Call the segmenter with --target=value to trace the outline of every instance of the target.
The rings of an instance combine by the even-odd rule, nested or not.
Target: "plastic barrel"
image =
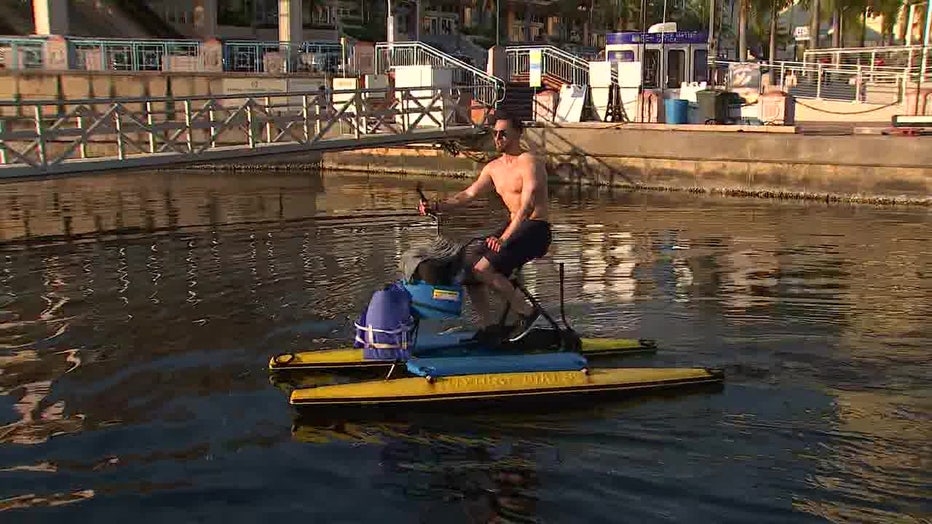
[[[684,124],[688,123],[688,101],[683,99],[666,99],[665,102],[666,123],[671,124]]]

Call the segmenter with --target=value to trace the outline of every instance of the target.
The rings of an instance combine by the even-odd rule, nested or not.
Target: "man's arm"
[[[533,214],[535,207],[536,197],[537,193],[546,181],[542,179],[543,169],[531,154],[523,154],[524,164],[521,168],[522,172],[522,189],[520,203],[519,207],[508,226],[502,234],[499,240],[504,244],[511,237],[520,224]]]
[[[468,187],[462,191],[442,202],[438,202],[436,207],[437,211],[449,210],[467,203],[483,193],[492,186],[492,181],[489,166],[492,164],[487,164],[482,170],[476,180]]]

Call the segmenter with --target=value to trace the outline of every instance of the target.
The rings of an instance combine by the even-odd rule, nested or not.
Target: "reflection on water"
[[[554,244],[549,257],[524,270],[529,288],[551,305],[559,299],[559,263],[565,264],[567,313],[576,328],[588,334],[656,338],[662,351],[631,365],[719,366],[728,371],[728,386],[719,394],[614,404],[554,415],[429,417],[396,423],[294,424],[284,393],[270,384],[264,367],[270,353],[346,345],[351,324],[374,288],[394,277],[401,252],[435,232],[433,224],[414,215],[416,179],[328,175],[171,173],[82,177],[0,184],[0,380],[0,508],[39,518],[81,513],[113,519],[137,514],[137,504],[157,521],[196,514],[219,520],[244,503],[254,517],[301,514],[319,520],[425,520],[450,516],[463,521],[585,520],[801,520],[910,521],[930,514],[930,317],[932,305],[929,213],[923,210],[843,207],[560,188],[554,192]],[[444,234],[464,238],[502,222],[502,209],[484,202],[443,225]],[[463,181],[426,181],[429,191],[454,191]]]
[[[490,435],[475,436],[433,432],[420,424],[404,423],[367,423],[341,422],[332,425],[299,424],[294,427],[294,439],[301,442],[317,445],[340,441],[379,447],[379,460],[385,478],[379,480],[383,488],[396,489],[412,502],[421,505],[421,518],[428,519],[448,517],[451,504],[458,507],[469,522],[522,521],[535,520],[539,481],[536,469],[543,455],[534,442],[520,439],[506,439]]]

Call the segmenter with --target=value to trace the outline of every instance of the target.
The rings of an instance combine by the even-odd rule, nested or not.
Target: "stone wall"
[[[530,128],[525,131],[525,146],[546,158],[549,177],[556,182],[665,190],[680,190],[767,197],[829,199],[882,203],[896,202],[932,205],[932,138],[872,135],[816,136],[796,134],[793,128],[778,128],[727,126],[683,126],[678,129],[663,125],[579,124]],[[455,156],[440,148],[396,148],[324,154],[324,168],[359,171],[469,177],[475,177],[489,155],[486,142],[484,152],[467,156],[462,154]]]
[[[313,90],[324,83],[326,79],[323,75],[311,74],[279,76],[264,74],[236,73],[148,72],[103,72],[81,71],[48,72],[43,71],[13,71],[0,74],[0,100],[14,100],[28,103],[32,100],[53,100],[62,102],[82,99],[101,98],[176,97],[229,94]],[[12,107],[0,107],[0,116],[12,116],[17,110]],[[24,110],[33,111],[32,107]]]
[[[876,135],[812,136],[761,128],[722,127],[718,130],[684,131],[655,126],[651,129],[640,129],[634,126],[585,125],[575,126],[532,128],[525,133],[529,147],[546,155],[552,176],[568,181],[582,180],[598,184],[680,188],[731,189],[742,191],[780,191],[850,195],[903,196],[927,198],[932,194],[932,141],[925,137],[901,137]]]

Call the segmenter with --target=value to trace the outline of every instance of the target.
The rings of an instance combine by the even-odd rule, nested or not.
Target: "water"
[[[620,362],[625,365],[714,366],[727,370],[727,385],[721,392],[598,403],[569,410],[527,414],[407,415],[387,421],[303,422],[294,418],[285,392],[271,384],[265,368],[270,354],[345,344],[350,332],[347,320],[362,308],[374,288],[392,278],[400,251],[435,231],[427,220],[398,212],[415,207],[414,179],[296,174],[226,175],[176,173],[99,176],[0,184],[0,512],[7,523],[82,517],[97,521],[251,522],[279,517],[324,521],[583,522],[612,521],[782,522],[831,521],[918,522],[932,518],[932,366],[929,362],[932,307],[932,219],[927,209],[858,207],[660,194],[562,189],[553,196],[556,231],[552,259],[567,263],[567,313],[579,330],[589,334],[656,338],[662,348],[656,355]],[[501,208],[485,203],[443,226],[446,233],[459,236],[502,219]],[[528,283],[549,304],[558,298],[556,266],[549,261],[525,269]],[[426,181],[427,191],[454,190],[464,181]]]

